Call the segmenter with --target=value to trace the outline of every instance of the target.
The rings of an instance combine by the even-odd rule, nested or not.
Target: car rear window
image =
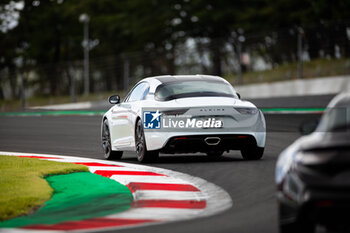
[[[169,83],[165,83],[158,86],[155,92],[155,99],[161,101],[166,101],[181,98],[193,97],[212,96],[236,97],[235,92],[232,86],[224,82],[214,81],[200,80],[196,81],[190,80],[192,81],[186,81]]]

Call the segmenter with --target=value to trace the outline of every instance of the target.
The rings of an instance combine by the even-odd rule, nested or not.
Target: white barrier
[[[314,95],[331,94],[335,94],[344,91],[350,91],[350,75],[346,76],[341,76],[320,78],[312,79],[296,80],[276,82],[272,83],[254,84],[249,85],[235,86],[235,89],[241,94],[243,98],[268,98],[275,97],[298,96]]]

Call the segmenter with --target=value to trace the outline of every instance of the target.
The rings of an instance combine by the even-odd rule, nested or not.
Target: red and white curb
[[[104,176],[112,179],[127,186],[132,192],[134,199],[130,209],[124,212],[97,218],[76,221],[72,221],[49,225],[38,225],[21,228],[12,229],[8,228],[4,229],[0,228],[0,232],[28,232],[34,231],[57,232],[68,231],[81,232],[115,229],[140,226],[152,224],[159,224],[172,221],[184,220],[213,215],[224,211],[232,206],[232,201],[228,193],[219,187],[200,178],[169,170],[147,166],[126,163],[67,156],[52,155],[44,154],[18,153],[6,152],[0,152],[0,155],[4,155],[36,158],[61,162],[67,162],[85,165],[89,168],[90,172]]]

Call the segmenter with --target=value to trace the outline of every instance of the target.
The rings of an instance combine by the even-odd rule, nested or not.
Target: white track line
[[[169,191],[149,190],[140,190],[142,191],[137,191],[133,194],[136,200],[197,200],[195,201],[202,200],[206,200],[207,197],[203,195],[203,193],[199,191],[197,192],[193,192],[173,191]]]
[[[181,220],[186,219],[190,216],[192,218],[201,214],[202,210],[192,209],[181,210],[177,209],[173,209],[169,210],[162,208],[140,208],[130,212],[127,211],[125,212],[113,215],[109,215],[105,217],[108,218],[113,218],[134,219],[142,218],[146,215],[148,219],[154,220],[167,221],[173,221],[174,217],[178,220]]]
[[[127,176],[129,177],[121,176],[114,175],[109,178],[117,180],[118,182],[123,184],[126,185],[130,183],[135,182],[156,183],[173,184],[177,184],[182,182],[184,184],[190,184],[190,182],[188,182],[185,180],[183,180],[171,177],[163,176],[156,177],[144,176]]]

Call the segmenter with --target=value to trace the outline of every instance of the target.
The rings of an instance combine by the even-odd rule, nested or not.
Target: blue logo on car
[[[144,129],[160,129],[161,127],[161,114],[158,109],[157,111],[144,111],[143,114],[143,123]]]

